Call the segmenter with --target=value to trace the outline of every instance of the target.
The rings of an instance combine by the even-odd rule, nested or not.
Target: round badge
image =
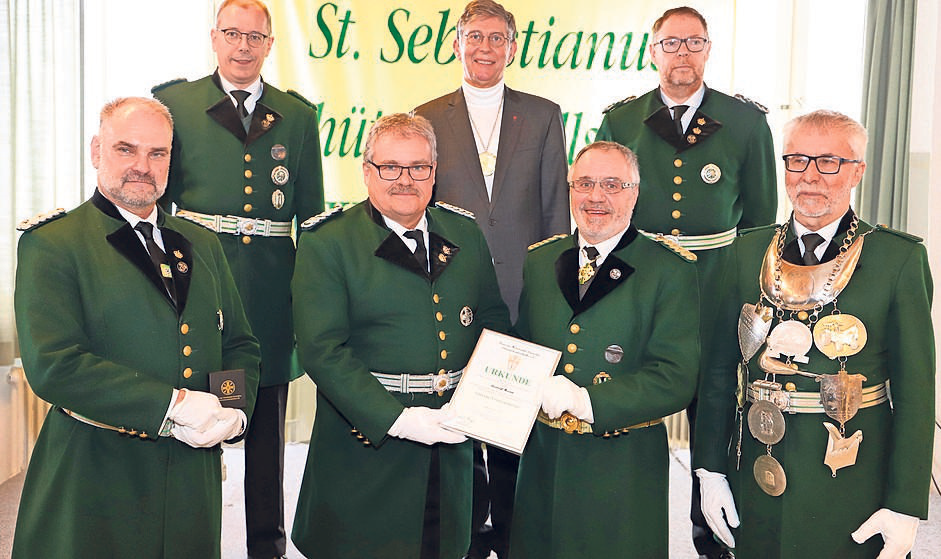
[[[273,183],[279,186],[283,186],[288,182],[289,178],[289,172],[287,168],[283,166],[279,165],[272,170],[271,175],[271,179]]]
[[[687,136],[687,142],[690,144],[695,144],[698,140],[697,136],[691,134]]]
[[[801,322],[794,320],[788,320],[780,323],[772,330],[767,342],[769,357],[791,356],[794,362],[806,363],[810,360],[806,355],[813,344],[813,336],[809,328]]]
[[[865,326],[857,317],[847,314],[835,314],[821,318],[814,327],[813,333],[814,343],[819,350],[831,359],[839,357],[847,357],[855,354],[862,350],[867,340],[867,332]]]
[[[232,380],[228,379],[221,384],[220,390],[223,394],[228,396],[233,394],[237,388],[235,384]]]
[[[275,209],[281,209],[285,202],[285,197],[284,193],[280,189],[276,189],[272,194],[271,200],[272,204]]]
[[[721,176],[721,170],[717,165],[713,163],[709,163],[702,168],[701,173],[701,177],[704,182],[708,184],[714,184],[720,180]]]
[[[622,275],[620,270],[615,268],[616,269],[612,269],[609,273],[609,277],[613,280],[618,280],[621,276]]]
[[[604,353],[605,360],[609,363],[614,364],[618,363],[622,360],[623,356],[623,348],[617,344],[613,344],[606,347]]]
[[[782,466],[776,459],[771,456],[766,454],[758,457],[755,462],[753,468],[753,474],[756,481],[762,490],[767,494],[774,497],[779,496],[786,490],[786,476]]]
[[[782,412],[776,405],[769,401],[765,400],[760,400],[752,405],[749,410],[747,418],[749,430],[754,438],[765,444],[773,445],[779,442],[783,437],[785,433],[785,421]]]
[[[285,160],[287,151],[285,146],[281,144],[275,144],[270,151],[272,159],[279,161]]]
[[[471,325],[474,318],[472,309],[468,306],[464,306],[461,310],[459,316],[461,324],[466,327]]]
[[[188,266],[185,262],[181,261],[178,261],[176,266],[179,273],[184,274],[188,273]]]

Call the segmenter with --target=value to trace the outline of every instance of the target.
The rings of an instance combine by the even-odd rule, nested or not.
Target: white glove
[[[589,423],[593,423],[593,413],[590,398],[586,389],[577,385],[564,376],[556,375],[547,380],[543,389],[542,408],[550,419],[555,419],[561,416],[563,412],[567,411],[579,418]]]
[[[700,480],[701,510],[708,525],[723,543],[730,548],[734,549],[735,541],[729,527],[736,528],[740,525],[740,520],[736,509],[731,491],[725,475],[699,468],[694,471]]]
[[[217,397],[211,393],[181,389],[182,400],[175,400],[166,417],[175,424],[190,427],[197,431],[202,432],[214,426],[218,420],[218,415],[223,409]]]
[[[446,430],[439,425],[451,417],[452,413],[445,409],[433,409],[426,407],[406,407],[387,432],[390,436],[410,440],[428,445],[439,443],[455,444],[464,442],[468,439],[463,435]]]
[[[222,408],[215,423],[207,429],[201,431],[185,425],[174,423],[171,429],[171,436],[192,447],[197,448],[212,447],[222,442],[239,436],[244,432],[247,422],[247,416],[242,410],[231,408]]]
[[[877,533],[881,533],[885,544],[877,559],[887,559],[904,558],[911,550],[914,544],[919,521],[917,517],[895,512],[885,508],[881,508],[871,515],[852,535],[853,540],[857,543],[861,544]]]

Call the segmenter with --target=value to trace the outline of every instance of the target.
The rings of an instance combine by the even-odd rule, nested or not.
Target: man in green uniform
[[[460,558],[468,550],[471,530],[472,467],[470,442],[438,425],[447,417],[446,404],[484,327],[503,332],[509,328],[508,310],[502,302],[487,242],[469,212],[440,203],[428,209],[436,165],[435,135],[429,122],[422,117],[399,114],[379,118],[367,137],[362,168],[369,198],[351,209],[323,214],[304,223],[293,284],[295,325],[301,364],[318,386],[317,411],[291,539],[306,556],[328,558],[373,557],[412,559]]]
[[[220,556],[222,482],[219,443],[241,436],[252,409],[258,377],[259,348],[246,319],[221,246],[213,235],[188,222],[166,215],[155,203],[166,187],[172,137],[172,120],[166,108],[153,99],[127,98],[111,102],[102,109],[100,131],[91,144],[92,162],[98,172],[98,188],[92,198],[68,214],[61,210],[21,223],[14,307],[24,368],[35,393],[52,404],[31,458],[17,520],[13,558],[62,557],[208,558]],[[211,371],[245,369],[244,410],[221,406],[218,398],[208,391]]]
[[[703,510],[711,526],[741,558],[865,557],[902,558],[912,549],[919,518],[927,518],[934,414],[934,343],[930,312],[932,284],[925,248],[916,237],[861,221],[850,208],[851,193],[865,171],[866,130],[852,119],[832,111],[818,111],[792,120],[784,130],[785,185],[795,211],[785,225],[756,229],[740,237],[733,246],[734,269],[710,371],[702,378],[694,466],[702,482]],[[736,384],[736,361],[743,364]],[[737,526],[742,523],[734,538],[729,526]]]
[[[220,5],[211,38],[219,66],[216,72],[195,82],[176,81],[156,87],[152,93],[169,107],[176,121],[169,186],[162,202],[167,209],[175,202],[178,214],[217,232],[233,272],[249,320],[262,348],[262,375],[255,413],[245,440],[245,502],[248,557],[267,559],[285,554],[284,508],[282,488],[284,428],[288,383],[302,373],[292,362],[294,343],[289,286],[293,271],[295,246],[291,236],[293,219],[304,219],[323,211],[323,188],[316,108],[294,91],[283,92],[261,79],[260,71],[273,43],[270,13],[260,0],[226,0]]]
[[[645,174],[633,220],[637,228],[649,233],[670,235],[683,247],[696,252],[701,296],[701,344],[704,349],[708,347],[724,270],[728,263],[728,246],[736,236],[736,230],[774,223],[777,204],[773,143],[763,107],[740,96],[731,97],[704,85],[703,72],[711,50],[706,21],[695,8],[683,7],[668,10],[653,24],[650,54],[660,76],[660,86],[638,98],[631,97],[607,109],[596,139],[617,141],[635,151]],[[713,539],[699,509],[697,480],[694,476],[691,509],[694,543],[700,554],[718,558],[723,550]],[[695,425],[695,403],[687,410],[691,426]]]
[[[524,281],[517,332],[526,339],[564,352],[556,373],[547,383],[538,420],[521,460],[510,550],[512,559],[668,557],[668,495],[669,453],[662,418],[683,409],[694,396],[699,355],[699,305],[693,254],[665,239],[652,240],[638,233],[631,220],[639,183],[637,161],[631,150],[612,142],[597,142],[582,149],[572,165],[569,202],[578,228],[574,236],[558,236],[531,248],[524,267]]]

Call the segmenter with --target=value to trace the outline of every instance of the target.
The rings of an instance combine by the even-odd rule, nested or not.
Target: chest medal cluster
[[[737,396],[739,432],[737,455],[741,457],[742,424],[746,422],[751,436],[767,446],[767,452],[757,458],[753,466],[755,480],[764,492],[772,496],[780,496],[785,491],[787,482],[783,465],[772,456],[772,447],[784,438],[786,431],[785,411],[790,414],[822,412],[840,424],[838,428],[830,422],[822,422],[828,433],[828,442],[823,459],[834,477],[840,468],[854,465],[863,435],[859,430],[846,438],[845,425],[857,412],[864,400],[863,375],[847,372],[847,360],[865,347],[867,340],[866,326],[857,317],[841,312],[837,303],[838,296],[850,281],[863,248],[865,234],[857,237],[858,220],[855,216],[835,259],[812,267],[795,265],[781,259],[788,225],[779,228],[764,257],[760,273],[761,296],[757,304],[746,303],[741,310],[738,326],[739,344],[743,360],[739,367]],[[837,374],[819,374],[801,367],[809,362],[808,354],[813,347],[832,360],[840,362]],[[780,376],[799,375],[815,379],[819,384],[819,392],[798,392],[793,381],[782,384]],[[764,377],[749,383],[748,363],[763,346],[758,365],[764,373]],[[865,394],[870,402],[885,401],[885,388],[882,384],[882,394]],[[752,403],[746,418],[741,417],[746,400]],[[823,308],[833,303],[829,314],[823,314]]]

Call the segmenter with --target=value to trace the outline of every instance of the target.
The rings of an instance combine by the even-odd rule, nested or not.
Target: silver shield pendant
[[[749,361],[765,341],[770,330],[773,313],[771,308],[746,303],[742,307],[738,323],[738,335],[740,348],[744,361]]]

